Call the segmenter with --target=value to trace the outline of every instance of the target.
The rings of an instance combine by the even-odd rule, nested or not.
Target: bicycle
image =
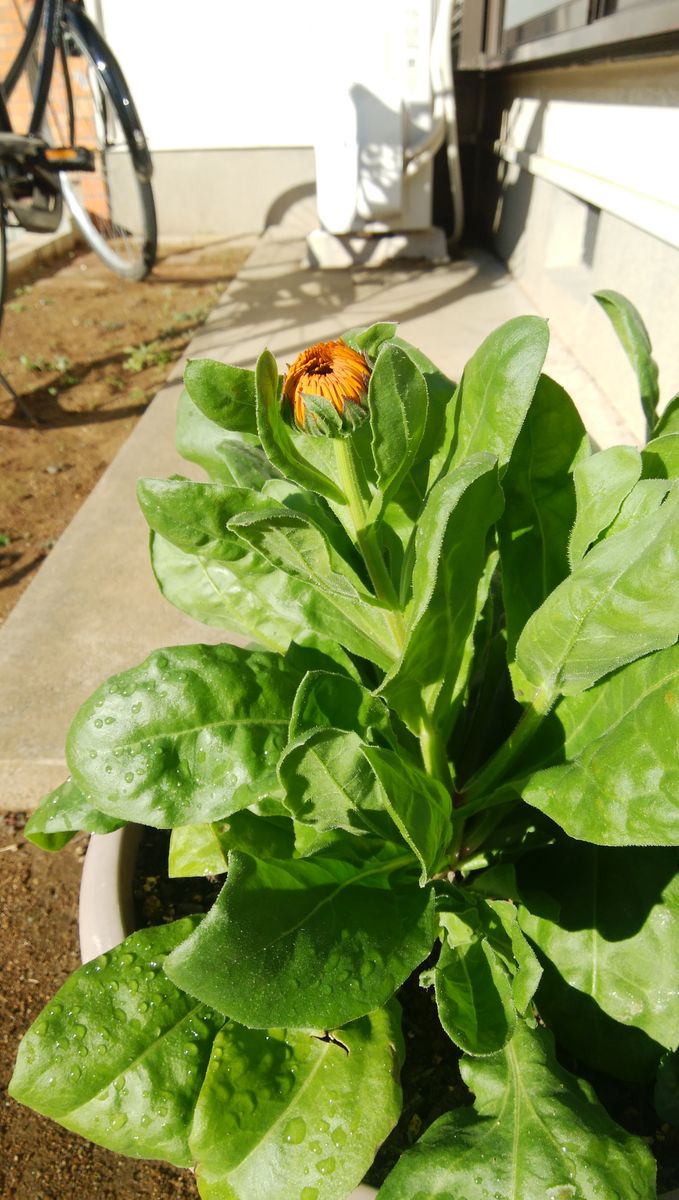
[[[155,262],[157,238],[156,215],[151,183],[152,161],[134,102],[118,62],[78,0],[35,0],[20,46],[0,90],[0,318],[6,289],[6,224],[15,224],[30,232],[54,232],[59,226],[64,200],[80,232],[105,264],[119,275],[136,281],[145,277]],[[13,130],[7,104],[25,68],[32,82],[32,113],[26,135]]]

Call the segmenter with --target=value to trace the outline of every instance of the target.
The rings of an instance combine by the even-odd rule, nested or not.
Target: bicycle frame
[[[60,32],[63,16],[64,0],[36,0],[28,21],[23,40],[2,87],[2,101],[0,105],[0,118],[4,130],[10,132],[12,128],[6,102],[13,90],[26,64],[37,38],[42,22],[45,28],[45,39],[42,57],[38,65],[36,80],[34,85],[33,110],[28,131],[29,135],[39,135],[45,116],[57,48],[60,43]]]
[[[45,40],[34,86],[34,106],[28,131],[29,135],[40,136],[47,107],[56,53],[64,53],[64,28],[72,27],[89,46],[98,62],[98,67],[110,91],[121,98],[123,111],[120,119],[130,140],[135,168],[140,178],[148,181],[152,174],[152,161],[144,139],[140,119],[119,65],[97,29],[76,0],[35,0],[21,46],[0,90],[0,129],[6,132],[13,132],[6,102],[17,82],[34,46],[42,23],[45,29]],[[69,91],[69,121],[73,138],[72,98]]]

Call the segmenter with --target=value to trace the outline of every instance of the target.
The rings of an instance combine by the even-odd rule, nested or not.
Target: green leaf
[[[644,1031],[652,1039],[672,1050],[679,1044],[679,995],[676,985],[675,951],[679,935],[679,858],[676,849],[600,848],[570,841],[524,857],[516,867],[521,900],[520,921],[523,930],[554,965],[565,982],[594,999],[601,1010],[616,1021]]]
[[[187,391],[183,388],[177,408],[176,443],[178,451],[184,458],[201,466],[213,481],[258,489],[268,479],[279,475],[258,446],[249,444],[242,435],[227,432],[204,415],[190,398]]]
[[[245,809],[232,814],[227,820],[216,822],[213,827],[225,858],[232,849],[239,850],[258,858],[286,859],[292,857],[295,850],[295,830],[294,825],[281,801],[276,801],[276,813],[272,801],[256,807],[264,811]]]
[[[547,350],[549,338],[547,323],[541,318],[529,316],[511,319],[489,335],[466,365],[451,410],[451,419],[454,413],[454,431],[448,469],[463,463],[473,455],[489,453],[497,458],[501,472],[505,469],[536,389]]]
[[[498,525],[498,532],[508,639],[508,651],[511,656],[521,630],[532,613],[568,574],[568,541],[575,518],[574,466],[587,450],[588,440],[581,418],[567,393],[549,377],[540,375],[534,398],[516,442],[503,482],[505,508]]]
[[[511,1037],[516,1027],[516,1010],[513,1002],[510,978],[494,950],[485,938],[475,938],[451,948],[448,941],[444,940],[436,968],[423,978],[423,982],[433,983],[441,1024],[452,1040],[465,1052],[480,1056],[497,1053]]]
[[[569,558],[571,567],[575,567],[614,520],[623,502],[641,477],[642,463],[639,452],[631,446],[614,446],[599,452],[577,464],[574,471],[577,512],[569,543]]]
[[[478,586],[487,560],[487,531],[502,509],[502,495],[498,482],[496,462],[488,455],[479,455],[449,474],[432,489],[418,525],[406,643],[401,658],[384,681],[383,689],[386,699],[416,734],[425,715],[447,735],[453,725],[453,703],[465,684],[463,666],[467,668],[466,643],[476,620]]]
[[[215,1035],[225,1020],[174,987],[161,968],[165,956],[195,928],[198,918],[193,917],[132,935],[116,948],[81,967],[64,984],[23,1038],[9,1092],[14,1098],[106,1148],[135,1157],[161,1158],[183,1168],[194,1163],[188,1141],[193,1111],[199,1095]]]
[[[679,432],[671,432],[655,438],[649,442],[642,451],[643,471],[644,478],[669,479],[676,480],[679,476]]]
[[[235,851],[230,855],[228,879],[216,903],[195,934],[180,946],[166,965],[172,980],[199,998],[211,997],[220,1010],[255,1029],[276,1026],[315,1030],[338,1027],[382,1006],[430,951],[437,930],[432,889],[415,887],[411,856],[371,859],[362,866],[324,857],[285,861],[260,861]]]
[[[617,514],[602,536],[607,538],[630,527],[646,516],[657,511],[664,502],[672,488],[672,484],[668,479],[641,479],[623,501]]]
[[[612,290],[602,290],[593,294],[608,317],[636,374],[638,382],[642,409],[649,428],[653,428],[656,418],[656,412],[659,399],[658,378],[658,367],[652,356],[652,348],[649,334],[637,309],[624,295]]]
[[[173,479],[169,480],[141,479],[137,486],[137,497],[144,516],[151,529],[187,553],[196,553],[205,558],[226,562],[244,558],[247,548],[238,537],[227,529],[227,522],[246,508],[251,493],[247,490],[218,483],[203,483]]]
[[[466,1052],[476,1055],[494,1054],[505,1045],[516,1028],[517,1013],[526,1014],[540,979],[541,969],[535,955],[519,928],[516,907],[508,901],[487,900],[469,889],[462,889],[448,885],[439,897],[438,906],[443,933],[443,946],[436,967],[420,976],[425,986],[433,985],[442,1025],[453,1041]]]
[[[294,638],[298,640],[311,632],[297,598],[298,586],[282,573],[273,571],[271,565],[253,552],[239,560],[239,574],[234,573],[235,561],[226,564],[183,551],[158,534],[151,534],[151,560],[155,576],[164,597],[177,608],[205,624],[228,630],[231,634],[239,634],[269,649],[284,652]]]
[[[548,701],[558,694],[573,695],[584,690],[608,673],[644,655],[673,644],[679,635],[679,611],[675,602],[676,585],[679,580],[679,493],[670,495],[661,508],[628,529],[599,543],[552,593],[525,626],[517,644],[514,677],[518,698],[531,701],[539,694]]]
[[[393,741],[389,710],[382,699],[375,696],[356,680],[334,672],[324,671],[310,671],[302,681],[294,701],[289,728],[289,742],[293,741],[315,728],[331,728],[355,732],[370,742],[380,735],[389,742]]]
[[[391,340],[396,332],[397,325],[389,322],[380,322],[367,327],[354,327],[341,335],[341,340],[350,347],[362,353],[371,361],[375,360],[383,343]]]
[[[574,1056],[578,1062],[621,1080],[646,1083],[654,1078],[664,1051],[663,1047],[638,1028],[621,1024],[605,1014],[593,998],[567,984],[551,961],[538,951],[543,973],[536,998],[539,1013],[547,1027],[553,1030],[561,1050]]]
[[[286,804],[297,820],[315,826],[321,830],[343,829],[349,832],[373,833],[383,840],[398,844],[402,839],[421,863],[423,884],[441,868],[452,833],[450,796],[441,784],[391,751],[365,744],[357,734],[328,729],[316,729],[287,748],[279,764],[279,773],[286,792]]]
[[[386,502],[396,491],[415,461],[427,420],[428,402],[427,390],[422,374],[405,352],[396,346],[388,345],[380,353],[370,379],[368,398],[372,436],[372,450],[380,493],[376,496],[377,509],[381,513]]]
[[[115,819],[93,807],[70,777],[45,797],[38,808],[33,812],[24,829],[26,839],[44,850],[58,851],[81,830],[97,833],[109,833],[121,827],[126,821]]]
[[[653,430],[653,437],[656,438],[664,434],[679,432],[679,395],[675,395],[668,403],[659,417]]]
[[[255,376],[253,371],[208,359],[196,359],[187,361],[184,374],[185,387],[192,401],[210,420],[228,431],[257,435],[255,395]]]
[[[279,399],[280,383],[275,360],[269,351],[265,350],[258,360],[255,373],[256,381],[257,431],[266,454],[272,464],[287,478],[306,488],[340,504],[346,503],[344,495],[334,482],[299,451],[283,418]]]
[[[302,672],[291,668],[281,656],[226,646],[176,646],[152,654],[143,664],[108,680],[79,710],[68,737],[67,754],[73,778],[92,804],[110,815],[159,827],[199,823],[223,817],[250,804],[260,788],[262,771],[272,770],[286,742],[289,714]]]
[[[392,658],[371,638],[359,631],[340,605],[334,607],[328,604],[325,595],[277,569],[266,559],[252,550],[240,559],[222,563],[182,551],[155,533],[151,540],[152,565],[162,593],[173,604],[196,619],[241,635],[269,649],[285,652],[292,641],[309,644],[320,639],[328,650],[328,657],[344,665],[347,658],[341,646],[385,668]]]
[[[587,692],[561,700],[550,720],[563,762],[531,774],[520,787],[523,799],[549,816],[572,837],[600,845],[675,845],[679,840],[679,764],[676,751],[679,726],[677,711],[679,704],[679,645],[632,662]]]
[[[170,878],[192,877],[206,875],[216,875],[226,872],[227,861],[212,823],[178,826],[171,831],[168,859],[168,874]]]
[[[363,754],[370,764],[381,788],[385,806],[405,842],[417,857],[422,868],[421,885],[445,867],[447,850],[452,837],[452,803],[450,795],[443,785],[400,755],[377,746],[363,746]]]
[[[655,1200],[655,1164],[646,1144],[615,1125],[597,1101],[591,1087],[563,1069],[556,1060],[550,1034],[543,1030],[531,1031],[520,1025],[506,1049],[491,1057],[461,1062],[463,1078],[476,1096],[474,1109],[464,1107],[440,1117],[401,1159],[379,1191],[379,1200],[458,1200],[487,1200],[495,1195],[508,1200],[586,1200],[599,1196],[619,1200]]]
[[[202,1200],[250,1200],[265,1193],[268,1199],[341,1200],[361,1181],[378,1147],[397,1120],[400,1109],[399,1071],[401,1042],[395,1005],[345,1027],[333,1037],[321,1038],[290,1030],[255,1031],[230,1021],[218,1035],[195,1115],[190,1145],[198,1162],[197,1180]]]

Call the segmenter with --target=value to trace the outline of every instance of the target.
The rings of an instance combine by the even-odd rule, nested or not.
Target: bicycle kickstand
[[[16,392],[5,376],[0,371],[0,384],[11,397],[15,405],[23,415],[32,425],[36,426],[40,424],[39,418],[34,414],[22,398]]]

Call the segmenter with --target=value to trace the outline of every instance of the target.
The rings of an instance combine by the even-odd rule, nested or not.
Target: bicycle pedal
[[[74,146],[57,147],[51,146],[45,148],[43,156],[44,162],[57,171],[95,171],[95,157],[93,151],[85,147]]]

